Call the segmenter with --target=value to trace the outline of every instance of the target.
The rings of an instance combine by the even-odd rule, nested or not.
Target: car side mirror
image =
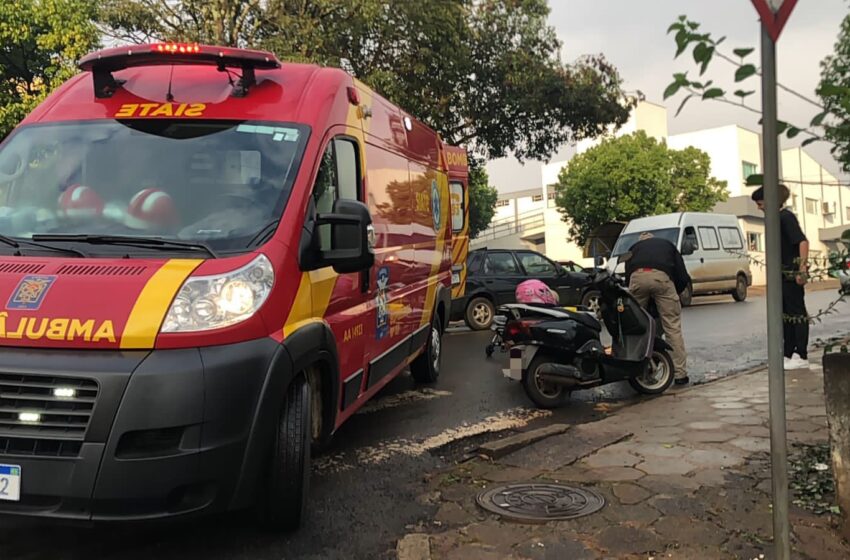
[[[682,244],[681,254],[684,256],[691,255],[695,252],[696,248],[694,244],[690,240],[685,240]]]
[[[340,199],[334,204],[333,213],[327,214],[318,214],[316,221],[316,234],[324,226],[330,226],[331,249],[320,250],[315,263],[316,268],[331,266],[339,274],[359,272],[371,268],[374,263],[374,231],[372,227],[372,220],[367,206],[359,201]]]

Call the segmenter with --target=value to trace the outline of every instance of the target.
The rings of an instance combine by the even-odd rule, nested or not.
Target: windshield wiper
[[[114,235],[72,234],[41,234],[32,236],[35,241],[57,241],[80,242],[95,245],[118,245],[133,246],[166,250],[173,249],[184,249],[204,252],[213,258],[219,258],[215,251],[204,243],[175,241],[154,237],[145,237]]]
[[[18,239],[0,234],[0,242],[19,250],[15,253],[19,256],[23,256],[20,250],[22,244],[29,246],[42,248],[53,251],[73,254],[82,257],[88,257],[85,253],[77,249],[57,247],[23,239]]]

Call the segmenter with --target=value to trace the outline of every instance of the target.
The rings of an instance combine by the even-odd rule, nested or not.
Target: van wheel
[[[680,295],[680,302],[682,307],[687,307],[691,306],[693,297],[693,291],[692,284],[688,284],[684,291]]]
[[[743,275],[739,275],[737,278],[735,291],[731,294],[736,302],[743,302],[747,299],[748,291],[747,280]]]
[[[442,347],[440,323],[439,316],[436,314],[430,327],[430,331],[424,352],[412,362],[410,366],[411,374],[415,381],[419,383],[435,383],[439,377],[442,353],[441,354]]]
[[[528,396],[538,408],[549,409],[557,408],[563,406],[570,396],[570,392],[564,386],[551,383],[541,380],[538,376],[538,372],[542,366],[555,360],[544,355],[538,354],[531,362],[522,379],[523,386]]]
[[[466,314],[466,323],[469,328],[473,330],[485,330],[489,328],[494,320],[495,312],[494,304],[488,299],[483,297],[477,297],[472,300],[467,307]]]
[[[302,376],[290,383],[282,408],[273,444],[266,487],[258,503],[259,521],[263,527],[276,531],[291,531],[298,528],[305,514],[310,475],[311,451],[311,413],[310,386]]]

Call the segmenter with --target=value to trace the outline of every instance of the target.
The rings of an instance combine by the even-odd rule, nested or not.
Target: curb
[[[398,541],[396,551],[398,560],[431,560],[430,541],[428,534],[417,533],[413,533],[407,535]]]
[[[563,433],[570,429],[570,426],[565,424],[553,424],[545,427],[532,430],[501,439],[485,443],[479,447],[478,451],[491,459],[497,459],[505,456],[517,450],[546,438]]]

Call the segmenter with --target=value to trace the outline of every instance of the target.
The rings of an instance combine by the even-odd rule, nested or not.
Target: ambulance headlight
[[[237,270],[223,275],[191,277],[184,283],[169,310],[162,328],[162,332],[170,333],[203,331],[225,327],[245,320],[254,315],[270,294],[275,279],[271,263],[265,255],[260,255],[249,264]]]

